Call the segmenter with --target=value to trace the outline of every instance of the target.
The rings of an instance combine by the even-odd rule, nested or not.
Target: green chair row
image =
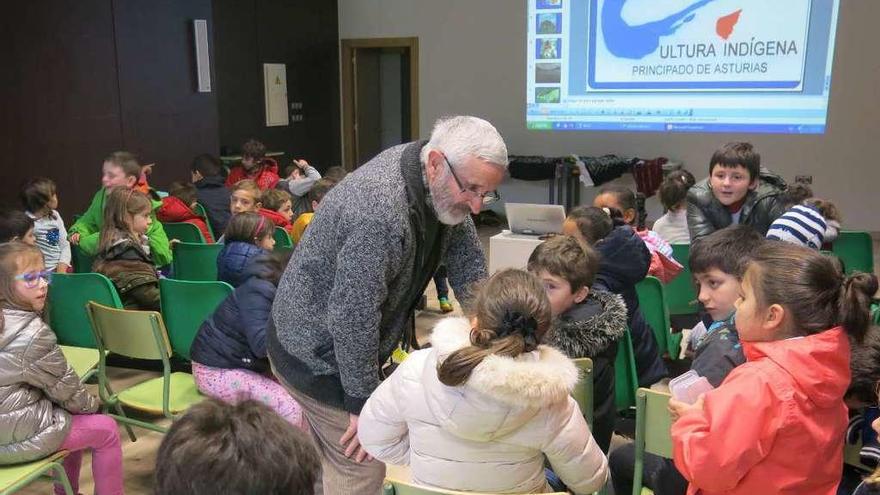
[[[626,330],[623,338],[619,340],[617,354],[615,360],[615,403],[618,411],[625,411],[635,406],[635,398],[638,387],[638,379],[636,371],[635,360],[630,331]]]

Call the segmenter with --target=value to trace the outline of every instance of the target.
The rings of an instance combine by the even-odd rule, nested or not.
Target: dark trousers
[[[643,486],[652,489],[655,495],[686,495],[688,483],[685,479],[677,470],[672,460],[646,453],[645,452],[643,464]],[[613,451],[609,458],[609,466],[611,470],[614,489],[616,495],[630,495],[633,491],[633,484],[635,457],[635,447],[632,443],[622,446]]]
[[[433,280],[435,284],[438,298],[444,298],[448,297],[447,270],[445,265],[440,265],[433,276]]]

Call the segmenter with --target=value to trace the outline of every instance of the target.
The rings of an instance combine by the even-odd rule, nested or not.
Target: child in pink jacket
[[[868,326],[870,297],[878,289],[875,276],[861,273],[846,278],[831,259],[813,250],[787,243],[769,241],[757,250],[744,277],[735,319],[747,362],[733,370],[719,387],[705,394],[693,405],[670,399],[669,407],[675,421],[672,427],[674,464],[689,482],[688,494],[764,494],[833,495],[841,476],[844,434],[847,426],[847,411],[843,398],[850,381],[849,337],[860,341]]]

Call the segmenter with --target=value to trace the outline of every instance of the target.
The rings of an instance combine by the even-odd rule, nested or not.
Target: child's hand
[[[56,267],[56,273],[67,273],[72,272],[71,267],[70,265],[63,263],[58,263]]]
[[[170,239],[169,242],[170,245],[172,245],[182,242],[178,239],[174,238],[175,239]]]
[[[80,240],[80,233],[73,233],[73,234],[69,236],[69,242],[73,244],[78,245]]]
[[[702,410],[704,402],[704,395],[701,394],[696,402],[692,404],[687,403],[670,398],[667,407],[670,413],[673,423],[679,419],[684,414],[690,411]]]
[[[306,160],[302,159],[294,159],[294,164],[299,168],[302,170],[306,170],[304,169],[309,166],[308,162]]]

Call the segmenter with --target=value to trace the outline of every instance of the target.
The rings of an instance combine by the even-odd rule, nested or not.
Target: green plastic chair
[[[48,323],[55,333],[60,345],[97,349],[97,347],[89,318],[85,307],[87,302],[92,301],[108,306],[121,309],[123,305],[113,284],[106,276],[98,273],[77,273],[73,274],[54,274],[48,290]]]
[[[212,244],[179,242],[172,245],[173,254],[172,271],[172,278],[180,280],[205,281],[217,281],[217,258],[224,245],[220,244]]]
[[[275,250],[280,250],[286,248],[290,248],[294,245],[291,238],[285,229],[276,226],[274,233],[275,246]]]
[[[679,359],[682,333],[671,333],[670,313],[668,309],[665,288],[657,277],[649,276],[636,284],[636,290],[639,302],[639,306],[646,321],[651,327],[661,353],[666,352],[671,360]]]
[[[446,490],[435,488],[429,488],[420,486],[404,481],[386,477],[383,486],[382,495],[493,495],[483,493],[465,492],[450,490]],[[567,495],[568,492],[554,492],[550,494],[541,494],[544,495]]]
[[[594,367],[593,362],[590,358],[577,358],[572,360],[579,371],[579,381],[572,393],[572,396],[577,403],[588,425],[592,426],[594,408],[593,401],[594,397],[593,384],[593,371]]]
[[[648,453],[666,458],[672,458],[672,441],[670,432],[672,421],[667,405],[671,395],[643,388],[637,390],[636,402],[635,460],[632,495],[654,494],[651,490],[642,487],[644,459],[644,454]]]
[[[92,266],[94,261],[94,257],[85,253],[79,245],[71,244],[71,263],[75,274],[76,273],[87,273],[92,272]]]
[[[105,407],[115,409],[118,414],[111,414],[118,422],[164,433],[168,429],[159,425],[127,417],[122,413],[122,405],[153,414],[160,414],[172,420],[191,406],[201,401],[203,397],[198,391],[191,374],[179,372],[171,373],[170,360],[172,350],[162,317],[158,312],[117,309],[90,302],[87,306],[98,346],[100,359],[98,368],[99,394]],[[106,351],[130,358],[162,361],[163,377],[148,379],[118,392],[113,392],[106,371]]]
[[[66,360],[71,367],[80,378],[82,383],[86,381],[96,372],[96,368],[100,359],[97,349],[79,347],[75,347],[60,345],[61,350]]]
[[[840,231],[838,238],[832,243],[832,251],[843,263],[847,274],[858,271],[869,273],[874,273],[873,248],[873,241],[869,232],[859,231]]]
[[[63,467],[62,462],[68,451],[59,451],[45,458],[27,463],[8,465],[0,467],[0,495],[6,495],[14,493],[40,478],[46,476],[52,478],[54,482],[62,485],[66,495],[73,495],[73,491],[69,480]]]
[[[615,401],[618,412],[625,411],[635,406],[635,397],[638,386],[638,379],[636,371],[635,360],[630,331],[629,328],[618,342],[618,351],[615,360]]]
[[[191,281],[168,279],[161,279],[159,284],[161,308],[171,346],[174,353],[190,361],[190,348],[200,326],[233,291],[233,287],[226,282],[218,281]]]
[[[684,268],[676,277],[665,286],[667,298],[666,297],[669,315],[689,315],[698,313],[697,296],[688,263],[690,244],[672,244],[673,256]]]
[[[218,239],[209,220],[206,209],[199,203],[195,203],[193,210],[196,214],[204,219],[207,226],[208,230],[214,240]]]
[[[169,240],[176,239],[182,242],[195,243],[206,243],[206,240],[198,227],[193,224],[185,222],[172,222],[162,224],[164,230]]]

